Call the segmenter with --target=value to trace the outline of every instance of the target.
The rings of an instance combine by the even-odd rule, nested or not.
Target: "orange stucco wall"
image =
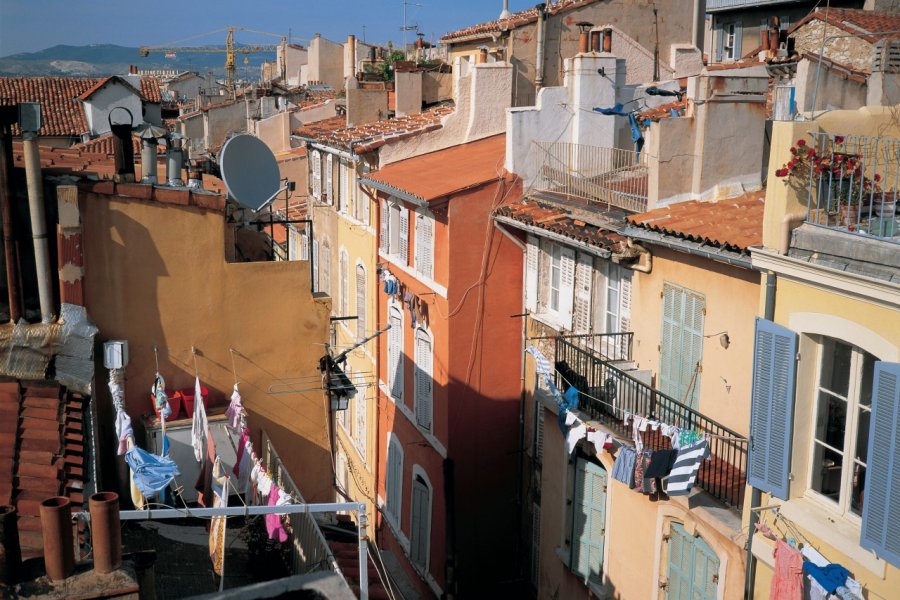
[[[85,294],[87,310],[99,327],[101,339],[126,339],[129,343],[130,362],[126,370],[126,406],[133,419],[151,410],[149,392],[155,370],[154,345],[158,347],[159,368],[171,389],[192,386],[194,377],[193,346],[197,351],[196,365],[202,384],[210,389],[210,404],[224,403],[234,382],[231,349],[236,350],[234,365],[254,438],[258,444],[260,430],[266,430],[307,501],[332,501],[330,453],[326,433],[327,415],[324,396],[317,388],[317,362],[327,338],[329,303],[313,299],[309,289],[309,266],[307,262],[225,263],[225,225],[222,213],[193,207],[176,207],[112,196],[82,194],[80,202],[84,231]],[[104,441],[112,434],[111,408],[101,365],[97,375],[102,447],[114,447]],[[280,395],[269,393],[269,387],[283,377],[310,377],[309,391]]]

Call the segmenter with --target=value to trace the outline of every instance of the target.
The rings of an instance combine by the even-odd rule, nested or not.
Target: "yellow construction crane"
[[[139,55],[146,58],[152,52],[174,53],[183,52],[218,53],[223,51],[226,55],[225,67],[226,75],[226,86],[229,90],[233,90],[236,79],[236,52],[244,53],[244,64],[249,63],[247,55],[256,52],[277,52],[280,46],[282,50],[279,71],[283,78],[285,67],[284,63],[286,40],[287,36],[240,27],[230,26],[224,28],[189,37],[160,46],[143,46],[139,48]],[[254,45],[235,48],[234,37],[235,31],[244,31],[251,33],[276,37],[280,38],[282,44],[276,45]],[[210,36],[227,31],[225,48],[206,46],[180,46],[179,44],[196,39]]]

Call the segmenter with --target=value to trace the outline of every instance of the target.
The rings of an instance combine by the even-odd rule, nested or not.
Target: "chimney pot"
[[[598,30],[590,31],[590,52],[600,52],[601,48],[602,42],[601,43],[602,32]]]
[[[590,30],[593,24],[588,22],[583,21],[575,24],[580,29],[579,40],[579,53],[586,53],[590,51]]]
[[[609,54],[612,50],[612,40],[613,30],[610,28],[605,28],[602,32],[602,51]]]
[[[68,498],[61,496],[45,499],[40,506],[40,515],[45,566],[48,577],[53,581],[62,581],[73,574],[75,562],[73,529],[71,519],[71,502]]]
[[[8,585],[14,583],[21,572],[21,554],[17,524],[17,516],[15,507],[8,505],[0,505],[0,583]]]
[[[122,566],[122,557],[121,532],[119,509],[119,499],[118,494],[111,492],[101,492],[92,495],[89,500],[89,508],[91,519],[92,544],[94,557],[94,570],[100,573],[111,573]]]

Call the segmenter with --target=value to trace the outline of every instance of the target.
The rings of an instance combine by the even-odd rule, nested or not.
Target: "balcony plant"
[[[861,215],[868,218],[873,194],[880,193],[880,175],[876,173],[870,178],[865,175],[865,166],[861,156],[845,147],[845,136],[836,136],[828,139],[817,148],[811,147],[801,137],[790,149],[791,159],[775,172],[776,177],[784,179],[786,184],[798,190],[810,190],[810,214],[816,213],[815,223],[844,226],[855,230]],[[817,201],[814,207],[812,195],[813,190]]]

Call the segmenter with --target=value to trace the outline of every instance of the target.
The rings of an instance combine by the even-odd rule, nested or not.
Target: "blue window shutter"
[[[736,21],[734,25],[734,60],[739,61],[742,57],[742,21]]]
[[[600,581],[602,572],[604,543],[605,538],[607,473],[602,467],[585,460],[578,460],[576,468],[575,496],[573,504],[573,513],[572,554],[571,567],[583,580]]]
[[[798,336],[792,331],[765,319],[757,318],[756,325],[752,382],[750,438],[748,466],[748,481],[750,485],[784,500],[788,498],[797,350]]]
[[[714,62],[719,63],[723,61],[724,41],[724,30],[722,24],[717,22],[715,25],[714,34],[715,38],[714,45]]]
[[[861,546],[874,551],[877,555],[895,566],[900,568],[900,433],[900,363],[879,362],[875,362],[873,388],[871,426],[869,441],[861,537]]]
[[[682,524],[673,522],[668,542],[667,599],[672,600],[691,600],[691,585],[692,539],[686,532]]]

